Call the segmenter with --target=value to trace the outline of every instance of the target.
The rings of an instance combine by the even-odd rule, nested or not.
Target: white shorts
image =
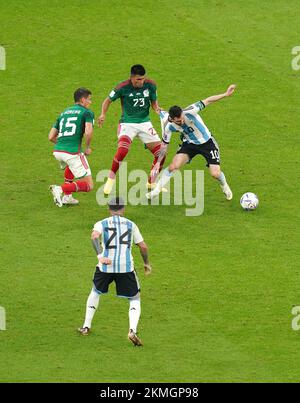
[[[161,141],[158,135],[151,122],[149,121],[150,122],[138,123],[120,123],[118,129],[118,137],[123,136],[125,135],[131,139],[131,142],[137,135],[144,144],[155,142],[159,142]]]
[[[74,177],[78,179],[87,176],[91,176],[91,171],[86,157],[83,153],[77,154],[71,154],[64,152],[62,152],[54,151],[53,154],[56,159],[60,162],[61,169],[65,169],[68,166],[72,173],[73,173]]]

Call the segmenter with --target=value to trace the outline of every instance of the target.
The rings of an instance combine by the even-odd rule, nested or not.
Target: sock
[[[68,165],[65,169],[64,173],[65,183],[68,183],[73,181],[74,177],[73,173],[72,172],[69,168]]]
[[[161,177],[157,184],[157,187],[158,185],[160,189],[164,187],[170,180],[173,175],[174,172],[169,172],[168,168],[166,168],[163,172]]]
[[[154,149],[150,150],[154,156],[155,157],[151,167],[151,171],[153,169],[156,164],[157,163],[160,151],[161,146],[160,144],[156,146],[155,145]],[[165,161],[166,156],[160,161],[160,166],[159,171],[160,173],[162,169]],[[148,182],[151,183],[152,183],[152,181],[151,174],[148,178]]]
[[[135,333],[137,332],[137,328],[141,312],[141,308],[140,297],[136,297],[134,298],[130,298],[129,300],[130,304],[129,309],[129,329],[132,329]]]
[[[86,327],[91,328],[91,324],[95,313],[98,306],[99,302],[100,295],[93,290],[95,289],[92,289],[90,294],[87,300],[86,307],[86,311],[85,320],[83,326],[84,327]]]
[[[74,176],[72,172],[71,171],[68,166],[65,169],[64,173],[65,183],[65,184],[72,183],[74,178]],[[70,192],[65,192],[66,196],[67,195],[73,194]]]
[[[88,192],[90,191],[90,187],[88,183],[87,182],[79,181],[75,181],[77,182],[67,183],[66,183],[60,186],[65,194],[69,194],[75,192]]]
[[[125,136],[121,136],[118,141],[118,148],[113,160],[111,168],[111,177],[114,178],[122,162],[126,156],[129,150],[131,143],[131,141],[129,137]]]
[[[224,186],[226,183],[226,178],[223,172],[221,172],[218,178],[216,178],[219,182],[221,186]]]

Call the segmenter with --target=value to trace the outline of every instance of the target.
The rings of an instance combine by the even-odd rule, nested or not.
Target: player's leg
[[[63,197],[62,199],[62,203],[65,204],[70,205],[74,205],[79,204],[79,201],[73,197],[71,192],[65,192]],[[64,171],[64,175],[65,183],[66,184],[72,183],[74,179],[74,176],[72,172],[68,166],[67,166]]]
[[[91,327],[93,318],[97,309],[99,304],[100,294],[100,293],[96,291],[94,287],[93,287],[88,297],[86,304],[86,310],[85,319],[82,328],[78,329],[81,334],[84,335],[88,335],[90,332]]]
[[[76,180],[72,182],[66,183],[60,186],[52,185],[50,188],[53,195],[55,204],[60,207],[63,205],[63,193],[68,194],[75,192],[90,192],[93,188],[93,182],[89,165],[85,154],[71,155],[63,153],[54,153],[56,158],[65,162],[69,168]]]
[[[161,146],[161,142],[160,141],[156,141],[156,142],[147,143],[146,146],[153,155],[154,156],[154,160],[153,160],[150,172],[152,171],[152,170],[155,166],[157,164]],[[151,176],[151,173],[148,178],[148,188],[151,189],[155,187],[155,182]],[[166,156],[160,161],[159,167],[159,171],[160,173],[162,169],[165,161]]]
[[[151,199],[159,194],[164,186],[168,183],[173,175],[174,175],[175,171],[179,169],[188,162],[189,162],[191,158],[188,154],[184,153],[179,153],[174,156],[174,157],[171,163],[168,167],[163,170],[161,177],[157,183],[155,189],[145,195],[149,199]]]
[[[221,171],[220,162],[220,153],[219,146],[213,136],[203,147],[203,152],[201,152],[206,159],[210,174],[214,178],[218,181],[222,190],[225,195],[227,200],[231,200],[233,196],[232,192],[226,180],[225,174]]]
[[[134,125],[123,123],[121,123],[118,128],[118,146],[117,151],[114,156],[111,167],[110,173],[103,190],[106,195],[108,195],[111,193],[113,186],[115,182],[116,175],[119,169],[122,162],[125,158],[129,151],[131,144],[133,140],[136,135],[136,131]]]
[[[134,344],[138,346],[142,346],[142,342],[137,335],[137,330],[138,324],[140,317],[141,312],[140,291],[140,287],[138,278],[135,271],[125,273],[119,273],[115,274],[114,280],[116,284],[116,289],[118,297],[126,297],[129,302],[129,326],[128,339]]]
[[[138,323],[140,318],[141,310],[141,306],[140,293],[138,292],[134,297],[130,298],[128,298],[129,302],[129,328],[128,339],[134,344],[138,346],[142,346],[142,342],[140,338],[137,335],[137,331]]]
[[[101,272],[97,265],[95,272],[93,281],[94,285],[89,296],[87,300],[86,306],[86,310],[85,319],[82,327],[77,330],[83,335],[89,335],[92,324],[92,321],[99,304],[99,299],[101,294],[104,294],[108,292],[109,285],[113,280],[113,276],[110,274]]]
[[[216,179],[219,183],[223,192],[225,195],[227,200],[231,200],[233,197],[232,191],[231,190],[226,180],[225,174],[221,171],[220,165],[216,165],[210,164],[209,166],[209,170],[212,177]]]
[[[72,183],[74,179],[74,176],[67,164],[62,159],[60,162],[61,169],[65,170],[64,171],[64,183]],[[65,204],[79,204],[79,201],[74,198],[73,197],[71,192],[66,192],[62,198],[62,203]],[[61,154],[57,154],[60,155],[61,157]]]
[[[139,126],[138,136],[148,150],[153,154],[154,158],[151,168],[150,173],[158,161],[159,154],[161,145],[161,141],[158,135],[151,122],[140,123]],[[148,180],[147,186],[149,190],[153,189],[155,186],[155,182],[150,174]],[[165,156],[160,162],[159,173],[162,169],[165,161]]]

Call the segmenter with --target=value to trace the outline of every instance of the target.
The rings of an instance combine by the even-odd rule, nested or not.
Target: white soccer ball
[[[240,203],[243,209],[246,210],[254,210],[258,207],[259,201],[259,200],[256,194],[250,192],[246,192],[248,193],[243,194],[240,200]]]

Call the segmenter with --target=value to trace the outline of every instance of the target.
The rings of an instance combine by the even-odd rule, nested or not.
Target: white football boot
[[[77,199],[73,198],[72,194],[68,194],[70,195],[64,195],[62,199],[62,203],[65,205],[78,205],[79,203],[79,201]]]
[[[62,202],[62,198],[63,192],[61,186],[53,185],[52,184],[49,188],[51,191],[53,196],[54,202],[58,207],[62,207],[63,203]]]
[[[153,190],[147,193],[146,194],[146,198],[150,200],[157,196],[161,193],[162,190],[160,186],[156,186]]]
[[[233,194],[228,184],[226,183],[225,185],[221,185],[221,188],[226,197],[227,200],[232,200],[233,196]]]
[[[132,329],[130,329],[128,335],[128,339],[136,346],[143,346],[143,344],[141,340],[137,335]]]
[[[108,196],[111,192],[114,184],[115,182],[115,177],[114,179],[110,178],[108,178],[103,189],[104,194]]]
[[[80,334],[84,336],[88,336],[91,332],[90,328],[86,327],[82,327],[84,328],[79,328],[78,331]]]
[[[156,182],[152,183],[147,182],[146,187],[149,191],[154,190],[157,185],[157,183]],[[161,192],[167,193],[168,191],[168,189],[164,187],[161,190]]]

